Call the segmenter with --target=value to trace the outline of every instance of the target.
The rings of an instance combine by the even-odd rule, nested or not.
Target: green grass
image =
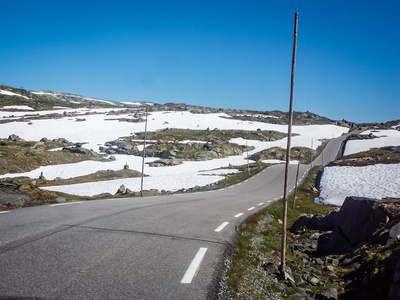
[[[384,156],[388,155],[393,154],[393,148],[395,147],[383,147],[381,148],[373,148],[369,150],[345,156],[344,156],[340,159],[353,159],[369,157]],[[398,154],[399,154],[399,152],[395,153]]]
[[[237,167],[238,168],[240,172],[236,173],[233,174],[222,180],[217,183],[217,185],[221,187],[225,187],[233,185],[248,179],[249,178],[255,175],[263,170],[269,166],[271,166],[269,164],[259,163],[251,163],[250,165],[249,163],[249,168],[250,172],[248,172],[247,165],[245,165]]]
[[[222,141],[227,142],[231,139],[236,138],[241,138],[253,140],[281,139],[287,136],[287,134],[275,131],[257,130],[258,131],[235,130],[220,130],[216,129],[212,130],[201,130],[179,129],[168,129],[152,132],[147,132],[147,139],[151,140],[164,141],[178,141],[189,140],[210,142],[214,141]],[[137,132],[134,139],[144,139],[144,132]]]

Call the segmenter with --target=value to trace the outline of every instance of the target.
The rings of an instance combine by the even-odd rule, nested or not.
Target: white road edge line
[[[199,268],[203,259],[208,248],[202,248],[204,247],[200,248],[189,266],[183,277],[181,281],[181,283],[187,283],[187,284],[191,283]]]
[[[256,207],[251,207],[247,209],[249,211],[254,209]]]
[[[81,201],[77,202],[70,202],[66,203],[52,204],[48,206],[51,206],[52,207],[66,205],[77,204],[84,203]]]
[[[243,215],[245,213],[239,213],[234,216],[236,218],[237,218]]]
[[[9,211],[0,211],[0,214],[5,213],[11,212]]]
[[[264,204],[264,202],[262,202],[257,205],[260,206]]]
[[[229,222],[223,222],[219,227],[214,230],[215,232],[219,232],[222,231],[222,230],[225,226],[229,224]]]

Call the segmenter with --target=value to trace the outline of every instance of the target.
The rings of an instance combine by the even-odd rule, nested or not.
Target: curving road
[[[225,251],[230,247],[235,236],[235,227],[249,215],[277,200],[283,195],[284,165],[274,165],[246,181],[226,189],[199,193],[154,197],[87,201],[20,209],[0,213],[0,297],[60,299],[199,299],[214,298]],[[329,141],[323,152],[326,163],[336,155],[345,136]],[[294,187],[296,165],[291,165],[289,187]],[[310,166],[300,165],[300,178],[304,177]],[[312,163],[322,165],[322,155]]]

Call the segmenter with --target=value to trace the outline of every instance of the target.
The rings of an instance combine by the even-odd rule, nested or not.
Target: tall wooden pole
[[[146,140],[147,130],[148,112],[148,108],[146,105],[146,112],[145,127],[144,138],[143,149],[142,162],[142,166],[141,183],[141,189],[140,196],[143,197],[143,192],[144,174],[144,162],[145,158]]]
[[[298,12],[295,13],[294,26],[293,51],[292,58],[291,80],[290,101],[289,115],[288,126],[287,149],[286,154],[285,179],[284,186],[284,194],[283,213],[282,236],[281,260],[280,271],[280,275],[281,279],[286,279],[286,240],[287,218],[288,187],[289,167],[290,156],[291,144],[292,122],[293,116],[293,101],[294,89],[295,67],[296,56],[297,42],[297,32],[298,16]]]

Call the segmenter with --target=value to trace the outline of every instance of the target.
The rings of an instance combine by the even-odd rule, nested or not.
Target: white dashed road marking
[[[251,207],[247,209],[249,210],[248,211],[252,210],[256,207]]]
[[[10,211],[0,211],[0,214],[4,213],[8,213]]]
[[[199,249],[199,250],[192,261],[184,275],[181,281],[181,283],[191,283],[199,268],[203,259],[208,248],[203,248],[203,247]]]
[[[218,232],[222,231],[222,230],[225,226],[229,224],[229,222],[225,222],[224,223],[223,222],[220,226],[213,231]]]
[[[234,216],[236,218],[237,218],[243,215],[245,213],[239,213]]]
[[[262,202],[257,205],[260,206],[264,204],[264,202]]]
[[[48,205],[53,207],[58,206],[68,205],[75,204],[79,204],[84,202],[80,201],[78,202],[72,202],[64,203],[54,204]]]

